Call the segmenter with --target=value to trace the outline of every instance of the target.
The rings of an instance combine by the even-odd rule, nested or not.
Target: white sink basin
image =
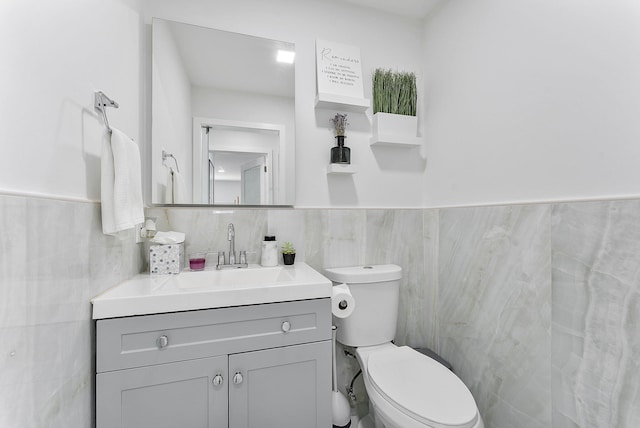
[[[245,269],[216,270],[212,268],[202,271],[192,271],[186,270],[177,275],[157,275],[141,274],[110,289],[93,299],[93,318],[97,319],[203,309],[331,297],[331,281],[304,263],[298,262],[291,266],[264,267],[252,265]]]
[[[175,281],[178,287],[183,289],[202,288],[214,288],[227,287],[240,288],[279,283],[285,283],[293,280],[292,273],[294,270],[284,266],[270,267],[252,266],[249,268],[220,270],[210,269],[202,271],[185,271],[175,277]]]

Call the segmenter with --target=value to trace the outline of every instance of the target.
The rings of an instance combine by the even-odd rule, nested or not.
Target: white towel
[[[173,169],[174,168],[169,167],[166,186],[165,203],[174,204],[184,204],[188,203],[187,199],[186,190],[186,186],[183,175]]]
[[[131,138],[117,129],[113,129],[111,134],[107,134],[103,140],[101,166],[101,188],[102,228],[104,234],[117,236],[124,240],[126,234],[120,233],[144,222],[144,216],[141,179],[141,164],[139,148]]]

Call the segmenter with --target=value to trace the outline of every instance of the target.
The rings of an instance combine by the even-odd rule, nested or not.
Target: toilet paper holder
[[[332,287],[331,307],[333,316],[340,318],[345,318],[351,315],[355,307],[355,301],[351,293],[347,284],[343,283],[341,284],[337,284]]]

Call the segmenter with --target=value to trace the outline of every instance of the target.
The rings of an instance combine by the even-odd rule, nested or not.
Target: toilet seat
[[[414,419],[427,426],[442,428],[452,427],[461,428],[473,428],[478,420],[477,406],[469,390],[457,376],[437,362],[406,346],[399,347],[391,346],[371,352],[367,359],[367,371],[372,385],[378,393],[394,407]]]

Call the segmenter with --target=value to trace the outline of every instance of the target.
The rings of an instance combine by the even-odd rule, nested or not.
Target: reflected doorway
[[[199,137],[194,151],[194,166],[201,166],[194,169],[194,199],[206,204],[223,205],[268,205],[277,204],[281,171],[279,170],[283,132],[279,127],[271,125],[212,120],[205,122],[199,122],[196,133]]]
[[[209,200],[209,204],[233,205],[263,205],[272,203],[271,187],[268,173],[271,155],[267,152],[232,152],[216,150],[210,150],[209,155]]]

